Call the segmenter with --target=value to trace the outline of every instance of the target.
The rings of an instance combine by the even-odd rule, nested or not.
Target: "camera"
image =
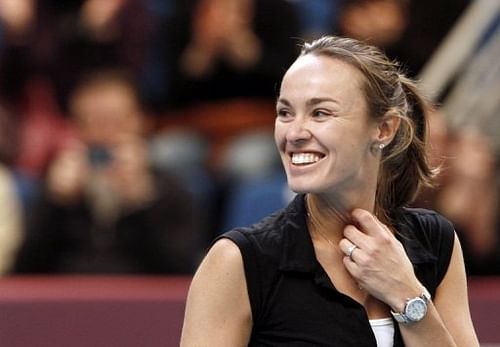
[[[110,164],[113,158],[110,150],[102,146],[91,146],[88,152],[89,161],[93,167],[104,167]]]

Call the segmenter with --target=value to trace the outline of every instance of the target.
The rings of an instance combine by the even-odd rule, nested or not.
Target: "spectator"
[[[178,1],[176,14],[165,27],[165,52],[168,81],[166,88],[167,93],[162,99],[169,106],[181,107],[196,102],[223,100],[238,97],[274,97],[277,83],[283,70],[293,59],[296,53],[297,38],[299,34],[299,24],[292,5],[283,0],[196,0],[192,1]]]
[[[47,18],[54,22],[51,26],[53,31],[53,52],[48,70],[55,88],[59,103],[65,108],[67,100],[67,91],[71,89],[76,81],[89,70],[98,68],[121,67],[129,71],[137,77],[142,71],[144,62],[144,53],[149,41],[150,28],[149,24],[150,18],[144,3],[137,0],[111,0],[107,1],[93,0],[74,0],[62,2],[51,0],[42,0],[46,3],[44,8]]]
[[[412,1],[408,0],[344,0],[344,6],[339,17],[337,31],[342,35],[369,42],[383,49],[390,59],[395,59],[402,64],[411,76],[416,76],[471,0],[443,0],[439,1],[429,0]]]
[[[491,142],[476,129],[469,127],[450,129],[441,110],[436,110],[430,116],[430,157],[432,164],[441,166],[441,172],[437,179],[438,185],[437,189],[425,189],[421,191],[417,200],[414,205],[435,209],[449,218],[455,226],[457,233],[462,241],[465,262],[468,275],[491,275],[500,274],[500,215],[499,186],[497,175],[497,157]]]
[[[15,271],[23,273],[190,273],[196,264],[202,241],[203,235],[196,227],[197,215],[190,196],[177,181],[170,177],[156,174],[149,164],[147,158],[147,143],[145,137],[145,120],[133,83],[119,72],[107,71],[90,75],[80,83],[71,95],[69,103],[73,122],[79,136],[71,141],[56,155],[48,169],[44,189],[32,217],[28,223],[26,239],[19,253]]]
[[[278,82],[284,69],[295,57],[300,29],[298,20],[292,4],[284,0],[193,0],[189,1],[176,1],[175,13],[162,29],[163,47],[158,47],[157,54],[163,55],[165,82],[160,94],[149,91],[148,99],[163,116],[165,123],[174,118],[190,139],[200,134],[202,139],[193,141],[206,143],[199,153],[191,152],[189,156],[197,160],[204,155],[208,167],[213,170],[216,183],[217,195],[214,219],[217,226],[223,208],[229,181],[239,180],[238,174],[242,172],[246,174],[274,170],[279,163],[272,139],[271,127],[274,116],[274,100]],[[195,134],[186,129],[186,123],[194,126]],[[250,156],[243,158],[237,156],[243,153]],[[157,152],[168,153],[160,148]],[[195,150],[199,146],[189,146]],[[242,142],[245,147],[241,152]],[[215,226],[211,230],[220,228]]]
[[[67,94],[77,80],[88,70],[120,65],[138,75],[141,71],[144,60],[144,53],[149,37],[149,19],[145,4],[137,0],[71,0],[67,1],[43,0],[21,0],[17,1],[0,0],[0,29],[3,24],[4,36],[0,60],[1,90],[11,101],[20,102],[24,96],[25,87],[33,77],[48,79],[55,92],[60,106],[66,107]]]
[[[464,255],[469,275],[500,274],[500,230],[499,225],[500,217],[499,188],[496,172],[497,165],[495,153],[492,146],[483,135],[473,129],[465,128],[458,131],[452,144],[446,180],[437,198],[436,205],[440,212],[449,217],[455,225],[464,245]]]

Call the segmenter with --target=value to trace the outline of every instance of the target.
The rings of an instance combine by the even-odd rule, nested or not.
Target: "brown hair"
[[[301,52],[301,56],[309,54],[323,55],[342,60],[361,71],[365,78],[365,82],[363,87],[370,114],[375,120],[380,120],[389,112],[400,117],[401,123],[394,138],[388,146],[383,148],[380,173],[378,179],[375,212],[385,219],[389,219],[389,212],[395,208],[407,205],[413,201],[420,187],[424,185],[432,186],[432,179],[436,173],[429,165],[425,149],[427,133],[427,125],[426,114],[429,105],[419,90],[415,82],[405,76],[401,71],[398,64],[389,60],[378,48],[353,39],[331,36],[326,36],[309,43],[305,43]]]

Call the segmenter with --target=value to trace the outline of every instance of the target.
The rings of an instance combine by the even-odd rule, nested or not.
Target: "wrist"
[[[424,286],[418,284],[408,289],[403,292],[397,294],[392,297],[392,301],[389,304],[391,311],[398,312],[403,312],[406,304],[409,299],[422,295],[423,290]]]
[[[429,293],[425,287],[421,286],[421,289],[418,295],[407,298],[404,303],[402,309],[395,311],[393,307],[391,310],[391,314],[398,323],[407,324],[412,324],[421,321],[426,316],[431,299],[431,297]]]

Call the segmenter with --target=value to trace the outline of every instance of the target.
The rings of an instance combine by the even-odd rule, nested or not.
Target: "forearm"
[[[443,322],[434,305],[430,302],[428,307],[428,311],[425,318],[422,321],[411,324],[400,324],[399,326],[404,343],[406,347],[434,346],[439,347],[460,347],[455,342]]]

